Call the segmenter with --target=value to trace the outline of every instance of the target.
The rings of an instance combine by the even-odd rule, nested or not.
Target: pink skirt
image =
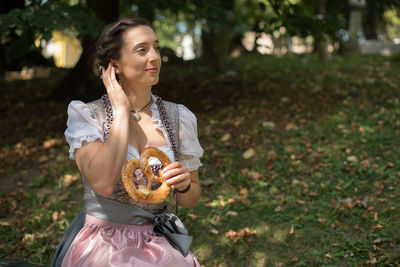
[[[153,224],[137,225],[132,225],[115,223],[88,215],[86,215],[86,220],[85,224],[75,238],[68,250],[62,262],[62,267],[79,266],[113,266],[117,267],[130,266],[138,266],[142,267],[153,266],[201,266],[191,251],[190,253],[185,257],[177,250],[163,237],[157,236],[153,230]]]

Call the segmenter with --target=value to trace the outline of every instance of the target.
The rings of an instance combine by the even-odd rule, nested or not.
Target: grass
[[[227,70],[217,73],[195,62],[189,62],[182,66],[164,66],[160,84],[153,89],[155,93],[188,106],[197,114],[200,140],[205,152],[200,175],[203,185],[202,199],[196,208],[179,212],[194,238],[192,249],[201,263],[208,266],[400,266],[400,242],[399,189],[400,109],[399,66],[395,59],[376,57],[335,58],[326,64],[321,63],[311,56],[295,57],[244,56],[231,61]],[[1,149],[3,177],[10,178],[17,186],[2,191],[0,205],[0,235],[3,241],[0,245],[0,257],[23,259],[32,262],[49,264],[55,246],[70,222],[79,209],[82,187],[76,167],[67,158],[68,147],[63,140],[62,132],[65,121],[65,103],[49,103],[58,111],[50,114],[32,112],[30,121],[53,120],[54,128],[43,131],[36,130],[32,136],[24,132],[24,126],[15,126],[19,130]],[[15,90],[6,99],[13,99],[23,91],[10,82],[6,86]],[[38,106],[45,110],[46,103],[38,102]]]

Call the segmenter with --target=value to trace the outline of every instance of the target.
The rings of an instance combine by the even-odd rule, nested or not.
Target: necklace
[[[152,101],[152,97],[150,97],[150,101],[143,107],[140,109],[136,111],[134,110],[130,110],[130,114],[131,112],[133,117],[136,121],[139,121],[141,118],[140,114],[138,113],[142,111],[150,105]]]

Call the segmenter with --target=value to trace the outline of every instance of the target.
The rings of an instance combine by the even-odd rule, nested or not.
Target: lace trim
[[[164,105],[162,104],[162,100],[160,97],[156,96],[156,102],[161,119],[162,122],[167,132],[169,139],[170,140],[176,162],[178,159],[178,151],[177,147],[170,125],[166,111]]]
[[[106,112],[106,123],[104,126],[104,130],[103,128],[104,134],[103,132],[104,141],[106,140],[110,132],[110,130],[112,125],[113,117],[114,119],[112,105],[107,94],[106,96],[106,94],[101,97],[103,104],[103,106]]]
[[[84,141],[88,142],[92,142],[98,139],[102,140],[100,136],[82,136],[78,139],[74,140],[74,142],[70,144],[69,154],[70,159],[75,159],[75,150],[81,148]]]

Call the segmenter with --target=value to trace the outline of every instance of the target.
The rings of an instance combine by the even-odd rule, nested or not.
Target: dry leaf
[[[277,153],[273,150],[272,150],[268,152],[267,155],[267,160],[270,161],[275,161],[277,157]]]
[[[236,216],[239,214],[235,211],[230,210],[226,212],[226,215],[231,216]]]
[[[193,220],[197,219],[197,216],[195,214],[191,213],[187,215]]]
[[[361,161],[361,164],[363,168],[367,168],[371,166],[371,165],[368,159]]]
[[[249,149],[242,154],[243,158],[248,159],[254,156],[255,154],[255,150],[252,148]]]
[[[387,168],[391,168],[395,165],[391,162],[387,162],[385,166],[386,170]]]
[[[277,206],[274,211],[277,212],[279,212],[283,210],[284,209],[280,206]]]
[[[298,126],[293,123],[288,123],[286,126],[286,130],[297,130],[298,128]]]
[[[263,177],[263,175],[257,172],[256,171],[253,175],[253,177],[256,181],[261,178]]]
[[[218,230],[213,228],[210,232],[216,235],[220,233],[219,232]]]
[[[75,175],[74,176],[69,174],[65,175],[63,179],[62,185],[65,189],[65,187],[69,187],[70,185],[74,183],[80,179],[79,176]]]
[[[202,180],[201,179],[201,184],[205,186],[211,185],[214,184],[214,179],[210,178]]]
[[[349,156],[348,158],[347,156],[347,161],[352,162],[350,163],[354,163],[358,161],[357,157],[355,156]]]
[[[230,133],[226,133],[223,137],[222,136],[220,140],[223,142],[224,142],[228,141],[231,137]]]
[[[275,128],[275,124],[274,122],[266,121],[262,123],[262,126],[267,129],[271,130]]]
[[[378,237],[380,238],[377,238],[372,242],[377,243],[381,243],[382,242],[382,238]]]
[[[294,234],[294,228],[292,225],[289,230],[289,234]]]
[[[326,252],[325,257],[330,259],[332,257],[328,252],[327,254]]]
[[[239,239],[244,239],[247,241],[251,241],[251,239],[255,234],[256,236],[256,230],[251,231],[248,227],[241,229],[237,232],[233,231],[232,229],[230,230],[226,233],[226,237],[227,237],[235,242]]]
[[[291,259],[290,261],[292,262],[296,262],[300,259],[296,256],[292,258]]]

